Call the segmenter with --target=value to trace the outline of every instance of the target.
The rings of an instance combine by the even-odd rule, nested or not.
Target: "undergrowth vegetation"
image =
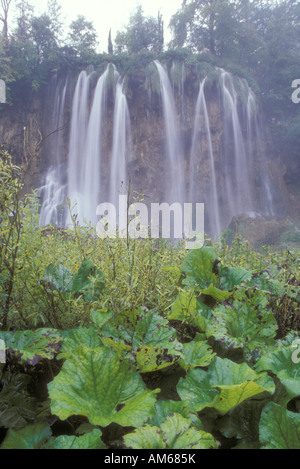
[[[132,448],[137,449],[194,449],[255,448],[300,449],[300,376],[299,251],[276,251],[268,247],[258,252],[238,235],[229,245],[226,233],[216,242],[206,241],[203,248],[187,251],[181,244],[158,240],[99,239],[92,228],[79,228],[74,217],[72,230],[38,227],[36,196],[21,198],[22,184],[20,173],[7,154],[2,154],[0,173],[0,229],[1,247],[0,272],[0,449],[76,449]]]

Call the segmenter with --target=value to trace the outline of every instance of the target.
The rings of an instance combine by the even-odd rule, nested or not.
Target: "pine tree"
[[[108,42],[108,53],[109,55],[113,55],[113,45],[111,37],[111,27],[109,31]]]

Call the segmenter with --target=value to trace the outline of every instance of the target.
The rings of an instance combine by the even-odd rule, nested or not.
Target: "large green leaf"
[[[260,356],[266,351],[268,347],[275,345],[275,339],[277,328],[277,324],[272,312],[267,309],[267,299],[258,294],[249,299],[245,294],[247,301],[235,300],[232,306],[219,305],[213,312],[213,319],[207,324],[206,334],[208,338],[212,336],[218,341],[223,348],[228,349],[232,348],[244,350],[245,359],[254,360],[256,356]]]
[[[87,301],[92,301],[98,298],[102,291],[105,285],[105,279],[103,274],[94,264],[91,260],[85,260],[81,265],[76,275],[75,276],[65,267],[61,264],[51,264],[46,268],[43,276],[41,282],[48,290],[52,291],[56,290],[64,293],[68,293],[68,297],[75,296],[82,296]]]
[[[270,400],[252,400],[246,400],[237,406],[217,421],[216,429],[220,431],[227,438],[233,438],[259,443],[259,424],[262,410]]]
[[[92,350],[103,346],[100,338],[98,334],[97,328],[93,327],[86,328],[80,328],[72,329],[64,331],[60,331],[60,335],[62,336],[63,340],[61,347],[61,351],[58,357],[59,359],[66,358],[75,353],[75,349],[79,346],[83,345],[90,348]]]
[[[157,401],[155,405],[155,414],[149,421],[149,425],[152,425],[156,427],[160,427],[161,425],[168,416],[175,413],[181,415],[186,419],[190,418],[194,420],[195,414],[192,414],[185,403],[180,401],[167,400],[169,401]],[[197,418],[197,426],[202,427],[201,421]]]
[[[207,320],[202,314],[202,310],[197,301],[194,292],[191,290],[186,290],[179,292],[174,302],[168,315],[168,319],[173,320],[178,320],[189,324],[199,328],[200,330],[204,331],[206,330]]]
[[[107,324],[99,332],[102,337],[104,344],[114,349],[135,362],[139,372],[149,372],[167,367],[175,362],[182,357],[182,344],[177,340],[176,331],[168,325],[168,321],[162,318],[158,313],[141,308],[136,313],[132,312],[131,317],[131,323],[124,325],[120,324],[116,327],[111,324]]]
[[[25,363],[29,365],[34,366],[42,360],[45,359],[52,359],[59,352],[62,339],[58,331],[53,329],[39,329],[34,331],[17,331],[13,333],[0,333],[0,339],[4,340],[6,347],[9,359],[22,363]]]
[[[74,436],[69,436],[63,435],[56,438],[48,445],[46,449],[64,450],[68,450],[72,449],[74,450],[91,449],[105,449],[106,447],[104,443],[102,442],[101,437],[102,434],[100,430],[96,429],[90,432],[78,437]]]
[[[161,433],[160,428],[154,426],[146,425],[136,430],[132,433],[125,435],[124,438],[125,443],[128,448],[137,449],[149,450],[150,449],[162,449],[166,448],[166,446]]]
[[[6,372],[2,378],[1,383],[3,387],[0,393],[0,427],[10,428],[18,431],[29,423],[33,423],[36,418],[38,410],[37,411],[38,404],[35,398],[29,395],[27,388],[31,380],[30,375],[20,374],[11,374]]]
[[[200,334],[196,334],[196,336],[194,340],[188,343],[183,344],[183,352],[184,358],[179,361],[180,366],[186,370],[190,368],[201,367],[207,367],[211,362],[216,354],[212,352],[212,350],[209,346],[207,342],[202,340],[202,336]]]
[[[263,445],[263,449],[300,449],[300,414],[293,413],[278,405],[272,402],[266,406],[262,412],[259,428],[260,441]]]
[[[202,290],[201,293],[203,295],[209,296],[211,297],[218,302],[222,302],[228,299],[232,294],[232,293],[227,291],[223,291],[219,289],[212,285],[211,285],[207,288]]]
[[[133,426],[137,427],[143,425],[154,412],[155,397],[156,391],[146,390],[141,378],[128,361],[120,361],[119,356],[112,350],[105,348],[92,349],[82,346],[76,348],[75,353],[65,362],[61,371],[52,382],[48,384],[49,396],[51,400],[51,411],[63,421],[72,415],[86,416],[92,425],[108,426],[112,421],[124,426]]]
[[[50,264],[45,270],[41,282],[45,287],[51,291],[56,290],[63,292],[70,292],[72,287],[73,278],[73,274],[65,267],[61,264],[55,265],[57,264]]]
[[[91,318],[94,324],[100,329],[108,322],[113,318],[113,313],[105,311],[106,310],[96,310],[91,312]]]
[[[242,267],[225,267],[221,266],[219,270],[220,280],[221,284],[221,288],[224,290],[232,291],[235,287],[239,285],[244,281],[248,280],[252,278],[252,272],[248,271]]]
[[[105,285],[105,279],[103,274],[94,264],[91,260],[85,260],[80,267],[73,281],[72,286],[72,294],[82,295],[86,301],[91,301],[97,299],[101,293]]]
[[[266,356],[262,357],[257,363],[256,367],[257,371],[268,370],[275,374],[279,379],[286,390],[291,399],[300,396],[300,370],[299,363],[294,363],[292,359],[292,355],[294,350],[292,346],[288,347],[284,347],[271,353]]]
[[[1,449],[43,449],[46,445],[51,436],[51,432],[50,428],[47,424],[39,422],[35,424],[29,425],[22,429],[17,431],[9,430],[6,436],[4,441],[1,446]]]
[[[182,271],[186,274],[185,284],[191,287],[199,287],[202,289],[208,288],[210,285],[217,286],[218,282],[217,277],[213,271],[214,265],[217,258],[215,251],[212,247],[202,247],[204,248],[191,250],[187,255],[183,262],[182,267]]]
[[[222,414],[225,414],[240,404],[247,399],[261,394],[265,392],[273,393],[275,389],[274,381],[265,373],[259,375],[245,363],[238,364],[226,359],[215,357],[207,372],[200,369],[190,369],[185,379],[181,378],[178,384],[177,389],[181,399],[189,405],[192,410],[199,411],[206,407],[212,407]]]
[[[148,425],[138,429],[133,432],[124,436],[124,440],[127,447],[135,449],[210,449],[218,447],[218,442],[216,442],[212,435],[194,427],[190,420],[186,419],[180,414],[175,413],[165,418],[160,427],[152,427]]]

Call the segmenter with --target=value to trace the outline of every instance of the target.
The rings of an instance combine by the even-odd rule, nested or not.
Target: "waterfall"
[[[203,193],[200,187],[200,192],[206,207],[206,213],[208,214],[210,222],[210,228],[213,233],[220,233],[220,220],[218,194],[215,165],[211,134],[210,128],[210,124],[204,90],[206,78],[201,82],[196,107],[194,129],[191,149],[191,153],[189,173],[189,179],[190,183],[189,192],[189,197],[190,201],[195,201],[195,181],[194,177],[197,161],[200,157],[203,163],[203,154],[205,152],[209,162],[210,178],[210,187],[209,194]],[[206,152],[200,147],[198,137],[200,132],[204,132],[207,144],[207,148]]]
[[[166,135],[166,167],[165,172],[166,176],[165,201],[170,203],[173,202],[184,203],[185,191],[184,159],[181,140],[177,123],[177,115],[172,87],[167,73],[162,65],[156,60],[154,62],[158,71],[160,79],[160,86],[163,105],[163,109]]]
[[[85,71],[80,73],[75,90],[73,100],[68,161],[68,195],[73,213],[77,214],[77,221],[81,224],[96,224],[96,207],[100,202],[101,180],[102,140],[102,130],[105,117],[105,110],[107,91],[107,80],[109,73],[109,66],[99,78],[93,95],[90,113],[88,113],[89,107],[90,77]]]
[[[189,172],[189,198],[193,201],[200,201],[205,203],[206,222],[206,232],[215,237],[221,233],[228,225],[233,216],[244,213],[252,214],[274,215],[271,184],[265,164],[265,159],[263,144],[262,125],[258,105],[254,94],[246,80],[236,79],[229,73],[220,68],[218,85],[220,90],[219,109],[223,122],[222,135],[219,140],[220,148],[219,154],[214,154],[212,139],[212,132],[205,93],[206,78],[201,82],[195,112],[193,135],[191,146]],[[255,181],[258,177],[261,181],[259,191],[254,190]]]
[[[225,178],[226,192],[227,199],[231,215],[233,215],[253,210],[250,183],[250,179],[248,173],[249,169],[246,150],[245,141],[242,130],[242,126],[238,111],[238,95],[234,84],[232,75],[222,70],[220,78],[221,90],[223,105],[224,127],[224,145],[222,154],[223,158],[223,162],[222,166],[226,174]]]
[[[155,59],[153,69],[157,79],[157,111],[161,107],[162,124],[155,147],[162,150],[155,155],[163,161],[158,166],[163,169],[162,179],[151,173],[151,178],[163,181],[163,191],[154,188],[154,193],[162,193],[162,202],[183,204],[189,202],[205,203],[205,232],[214,238],[228,226],[233,216],[244,213],[274,216],[274,194],[273,183],[268,172],[261,114],[255,95],[245,79],[235,78],[228,72],[218,68],[211,77],[207,76],[199,84],[197,100],[193,112],[190,105],[191,99],[190,89],[185,92],[187,74],[184,66],[173,65],[171,72],[172,84],[166,69],[159,61]],[[40,224],[45,225],[50,223],[65,227],[70,225],[71,219],[66,210],[62,210],[68,196],[72,212],[80,225],[90,224],[95,226],[97,222],[96,207],[103,202],[112,202],[117,209],[119,193],[126,191],[128,182],[128,163],[136,160],[132,156],[133,147],[139,151],[139,142],[131,143],[131,119],[124,86],[124,80],[113,65],[109,65],[96,81],[94,72],[82,71],[79,75],[72,94],[70,123],[68,131],[68,146],[62,150],[66,134],[62,132],[54,132],[51,141],[52,162],[46,174],[44,185],[38,191],[41,197]],[[71,80],[59,80],[55,77],[52,84],[53,108],[50,126],[54,130],[64,127],[67,97],[71,96]],[[132,173],[143,179],[133,182],[133,187],[142,184],[146,175],[132,168]],[[147,108],[142,118],[147,123],[151,111]],[[154,164],[149,170],[155,172]],[[180,227],[174,227],[179,233]],[[165,145],[161,148],[162,140]]]
[[[39,220],[40,226],[45,226],[51,223],[52,225],[63,226],[64,212],[63,206],[65,202],[66,190],[66,185],[63,176],[64,170],[62,148],[63,142],[63,138],[62,134],[64,118],[66,95],[68,84],[67,78],[62,85],[58,82],[56,74],[51,81],[50,91],[54,87],[54,103],[53,112],[50,121],[51,128],[53,132],[49,152],[54,155],[54,160],[47,172],[44,185],[38,189],[38,194],[42,201]],[[50,96],[53,94],[50,92]]]
[[[123,81],[119,79],[116,86],[113,134],[113,142],[111,163],[110,170],[110,178],[109,201],[118,207],[118,203],[119,193],[126,191],[127,182],[127,165],[130,153],[131,147],[130,117],[126,97],[124,93],[123,86],[124,86]]]
[[[73,94],[67,160],[67,172],[62,165],[62,160],[59,149],[59,143],[57,138],[56,148],[52,147],[51,154],[56,155],[55,160],[48,170],[45,184],[39,190],[39,194],[42,199],[42,204],[40,212],[40,225],[55,224],[62,226],[71,226],[71,214],[65,210],[65,214],[58,214],[58,209],[62,204],[66,205],[66,197],[70,200],[71,213],[76,216],[76,221],[81,225],[91,224],[95,226],[97,222],[96,209],[101,202],[110,200],[117,207],[119,194],[122,184],[125,188],[127,181],[127,165],[131,150],[131,140],[130,117],[126,98],[124,92],[124,84],[114,66],[108,65],[105,71],[99,78],[93,92],[92,85],[94,74],[83,71],[79,74]],[[107,118],[107,101],[111,71],[113,71],[114,92],[115,102],[113,118],[113,127],[111,160],[109,163],[109,148],[104,151],[103,144]],[[63,90],[56,93],[53,115],[56,126],[60,126],[64,115],[65,99],[68,83],[65,83]],[[110,164],[108,182],[104,183],[102,170],[106,170]]]
[[[88,113],[89,83],[89,76],[86,71],[82,71],[79,76],[77,82],[73,98],[71,120],[69,143],[68,166],[68,197],[70,201],[70,205],[72,212],[76,212],[78,216],[78,221],[81,222],[84,216],[84,197],[82,193],[82,175],[85,170],[85,149]],[[70,222],[69,213],[68,214],[68,223]]]

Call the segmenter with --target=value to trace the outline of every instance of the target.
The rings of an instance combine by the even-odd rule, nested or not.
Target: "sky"
[[[111,27],[113,41],[117,31],[122,30],[128,23],[130,15],[136,8],[139,3],[143,7],[144,15],[157,17],[158,10],[162,14],[165,25],[165,43],[168,43],[170,39],[170,34],[167,28],[171,17],[181,6],[183,0],[57,0],[62,8],[62,14],[65,19],[65,23],[67,26],[79,15],[84,15],[88,21],[92,21],[97,32],[99,44],[98,52],[107,51],[107,45],[109,30]],[[36,15],[43,13],[47,10],[47,0],[30,0],[30,4],[34,6]]]

